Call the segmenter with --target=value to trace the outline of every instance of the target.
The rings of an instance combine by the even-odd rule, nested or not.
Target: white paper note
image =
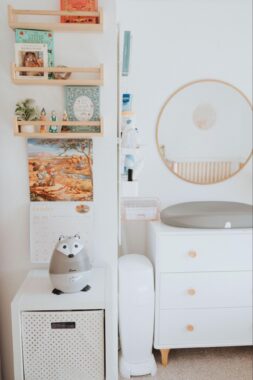
[[[87,250],[89,257],[91,253],[92,234],[93,212],[93,203],[65,202],[32,202],[30,205],[30,253],[32,263],[48,263],[59,238],[60,235],[73,236],[71,235],[79,234]]]

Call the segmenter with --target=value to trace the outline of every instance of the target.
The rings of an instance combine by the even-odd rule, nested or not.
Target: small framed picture
[[[47,44],[25,43],[15,43],[15,62],[18,67],[32,68],[37,67],[48,67],[48,48]],[[22,71],[17,73],[17,77],[35,78],[33,77],[48,79],[48,73],[41,71]]]
[[[68,119],[71,121],[100,121],[100,88],[96,86],[65,86],[65,108],[68,115]],[[71,131],[80,132],[100,132],[100,127],[87,125],[83,127],[79,126],[77,130],[72,126]]]

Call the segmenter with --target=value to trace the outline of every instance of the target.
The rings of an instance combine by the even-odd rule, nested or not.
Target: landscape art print
[[[93,201],[93,143],[91,139],[28,139],[28,161],[29,175],[30,201]]]

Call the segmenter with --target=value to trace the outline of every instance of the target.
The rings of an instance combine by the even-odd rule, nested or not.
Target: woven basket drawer
[[[30,312],[22,312],[22,335],[24,370],[24,376],[25,380],[104,380],[104,310],[93,310],[91,311]]]

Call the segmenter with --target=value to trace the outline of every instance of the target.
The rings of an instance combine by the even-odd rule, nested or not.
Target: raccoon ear
[[[74,236],[75,238],[80,239],[80,235],[79,234],[75,234]]]
[[[60,235],[59,240],[60,241],[64,239],[64,235]]]

